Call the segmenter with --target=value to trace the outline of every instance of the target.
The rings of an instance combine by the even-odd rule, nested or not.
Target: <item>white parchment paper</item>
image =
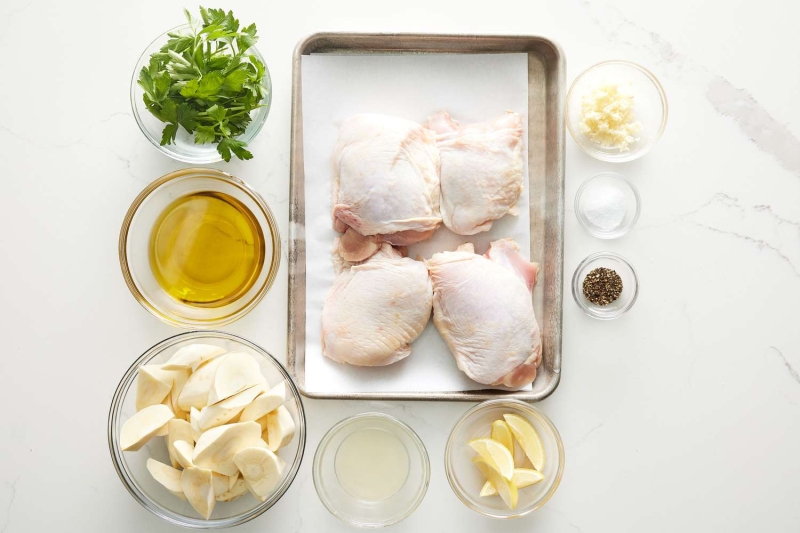
[[[321,312],[324,300],[335,278],[330,252],[337,233],[331,227],[331,158],[338,136],[339,124],[356,113],[371,112],[397,116],[422,123],[432,114],[444,109],[461,124],[486,120],[511,110],[522,114],[525,131],[523,152],[527,154],[527,54],[429,55],[334,55],[322,54],[302,57],[302,94],[304,143],[306,228],[306,343],[305,370],[306,388],[311,392],[364,392],[461,391],[488,388],[467,378],[457,367],[453,357],[431,321],[412,347],[412,354],[400,362],[384,367],[357,367],[335,363],[321,354]],[[474,242],[477,253],[484,253],[490,241],[511,236],[521,245],[521,253],[527,257],[530,241],[527,159],[525,165],[525,187],[518,204],[520,213],[518,217],[507,216],[495,222],[491,231],[470,237],[455,235],[442,226],[430,240],[409,248],[409,256],[429,258],[435,252],[454,249],[463,242]]]

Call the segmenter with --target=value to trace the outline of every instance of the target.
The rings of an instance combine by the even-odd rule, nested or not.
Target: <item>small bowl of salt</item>
[[[591,235],[603,239],[613,239],[623,236],[634,226],[639,217],[640,211],[640,198],[638,192],[633,183],[620,174],[612,172],[604,172],[587,179],[578,189],[575,199],[575,212],[579,222]]]

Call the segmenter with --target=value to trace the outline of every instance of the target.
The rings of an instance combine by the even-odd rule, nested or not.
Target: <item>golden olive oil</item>
[[[201,307],[219,307],[231,303],[246,293],[259,277],[265,260],[265,241],[261,228],[251,211],[241,202],[227,194],[216,192],[197,192],[178,198],[166,207],[155,222],[150,237],[149,256],[152,272],[159,285],[172,297],[189,305]]]

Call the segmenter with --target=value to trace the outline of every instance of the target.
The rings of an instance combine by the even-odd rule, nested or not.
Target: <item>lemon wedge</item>
[[[514,460],[512,454],[504,445],[497,441],[487,438],[481,438],[472,440],[468,443],[490,467],[500,474],[507,480],[511,480],[514,469]]]
[[[544,465],[545,459],[544,449],[540,438],[533,426],[526,420],[519,415],[511,414],[505,414],[504,418],[515,438],[536,470],[541,471]]]
[[[514,471],[511,482],[519,489],[533,485],[543,480],[545,475],[533,469],[523,468],[516,468]],[[479,495],[482,497],[495,495],[498,493],[496,487],[488,480],[483,486]]]
[[[512,434],[509,427],[505,421],[502,420],[498,420],[493,422],[491,430],[491,439],[501,443],[510,451],[513,457],[514,451],[514,447]]]
[[[506,505],[512,510],[516,508],[518,500],[518,491],[516,486],[513,482],[508,480],[504,477],[481,457],[474,457],[473,462],[479,469],[487,479],[487,483],[491,483],[494,486]]]

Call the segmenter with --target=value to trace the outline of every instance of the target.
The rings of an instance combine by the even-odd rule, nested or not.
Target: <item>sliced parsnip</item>
[[[254,401],[243,410],[240,419],[242,421],[257,420],[265,416],[272,411],[284,404],[286,397],[286,391],[285,382],[280,383],[268,391],[263,393],[253,400]]]
[[[195,446],[193,461],[195,465],[213,470],[218,473],[230,476],[236,474],[238,470],[232,459],[238,451],[245,448],[262,446],[261,432],[260,425],[251,421],[234,424],[230,424],[213,428],[203,433],[198,440]]]
[[[167,436],[168,434],[168,424],[166,424],[156,432],[154,436]],[[171,408],[170,402],[169,395],[163,400],[162,404],[170,408],[171,412],[172,410],[172,406]],[[174,416],[174,412],[173,410],[173,414]]]
[[[208,519],[213,511],[216,502],[213,484],[213,474],[211,470],[195,467],[191,467],[183,470],[181,477],[181,484],[183,491],[189,502],[192,506],[203,518]]]
[[[134,451],[138,450],[148,441],[170,420],[174,417],[173,413],[169,407],[161,404],[146,407],[135,414],[131,417],[123,424],[120,435],[120,448],[124,451]],[[259,428],[258,424],[254,424]]]
[[[224,355],[207,362],[199,367],[195,372],[191,374],[184,386],[178,398],[178,406],[183,410],[190,411],[191,406],[200,409],[204,407],[208,404],[209,391],[213,383],[215,375],[222,362],[224,362],[228,355]]]
[[[178,440],[173,444],[174,450],[174,456],[177,463],[183,468],[189,468],[194,466],[192,459],[194,448],[190,443],[184,440]]]
[[[173,378],[171,390],[169,394],[170,404],[177,418],[185,418],[186,411],[181,408],[178,403],[178,399],[190,375],[190,370],[174,370],[170,372]]]
[[[229,490],[229,486],[230,476],[224,475],[214,472],[213,471],[212,478],[212,483],[214,491],[215,498],[223,494]]]
[[[175,352],[163,367],[166,370],[187,370],[191,369],[193,371],[202,363],[226,353],[224,348],[217,346],[205,344],[193,344],[181,348]]]
[[[232,487],[226,492],[221,495],[217,496],[217,501],[226,502],[232,501],[240,497],[245,494],[248,490],[247,486],[243,478],[237,477]]]
[[[245,481],[248,488],[256,498],[263,501],[269,496],[279,481],[284,465],[283,461],[268,449],[252,447],[241,450],[234,455],[233,460]]]
[[[163,371],[160,365],[144,365],[138,368],[136,406],[137,411],[141,410],[148,406],[155,405],[162,403],[169,394],[172,386],[172,375]]]
[[[265,433],[267,430],[267,417],[266,415],[254,421],[256,422],[260,425],[262,429],[262,433]]]
[[[196,442],[198,441],[202,433],[199,426],[200,411],[193,407],[191,407],[190,416],[189,420],[192,431],[193,441]]]
[[[171,463],[173,467],[177,468],[180,464],[177,458],[174,444],[178,441],[185,441],[191,444],[195,442],[192,431],[191,425],[186,421],[178,419],[172,419],[167,424],[168,431],[167,438],[167,447]]]
[[[205,431],[213,427],[219,426],[230,421],[252,402],[263,390],[260,385],[255,385],[213,405],[206,406],[200,411],[199,418],[199,430]]]
[[[162,485],[170,492],[174,495],[182,499],[186,499],[181,483],[181,471],[178,470],[149,457],[147,463],[147,468],[154,479]]]
[[[223,357],[215,375],[207,397],[207,405],[212,405],[254,385],[263,384],[265,380],[260,370],[258,362],[249,354],[240,352],[233,352]]]
[[[293,438],[295,430],[295,424],[292,416],[286,407],[282,405],[267,415],[267,430],[269,447],[273,452],[288,444]]]
[[[235,475],[229,476],[229,482],[228,489],[230,490],[236,483],[239,478],[239,472]]]

